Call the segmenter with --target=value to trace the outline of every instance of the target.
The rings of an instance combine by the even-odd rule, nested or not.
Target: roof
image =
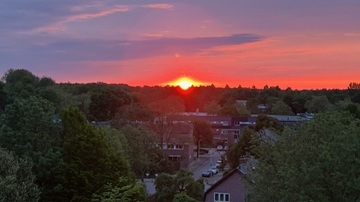
[[[206,194],[210,192],[216,188],[217,186],[221,184],[232,176],[237,173],[238,174],[243,176],[244,174],[237,168],[232,170],[231,171],[218,181],[207,190],[204,195],[204,199],[205,201]]]
[[[193,141],[193,129],[192,124],[174,124],[167,133],[163,135],[163,139],[164,143],[189,143]]]

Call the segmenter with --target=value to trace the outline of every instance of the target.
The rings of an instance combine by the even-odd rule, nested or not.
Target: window
[[[214,202],[230,202],[230,194],[228,193],[216,193],[218,192],[214,193]]]
[[[174,148],[175,149],[179,150],[183,150],[184,149],[183,145],[179,144],[176,144]]]
[[[228,130],[223,130],[222,129],[221,134],[228,134]]]
[[[221,124],[224,126],[228,126],[229,125],[228,121],[221,121]]]
[[[179,155],[169,155],[168,158],[170,161],[177,161],[181,160],[181,156]]]

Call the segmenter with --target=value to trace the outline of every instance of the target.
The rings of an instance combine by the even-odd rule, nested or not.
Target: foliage
[[[130,103],[132,104],[122,106],[117,113],[115,118],[118,120],[137,121],[147,121],[152,120],[154,115],[153,114],[147,107],[140,103]]]
[[[351,82],[348,87],[349,90],[360,90],[360,83],[352,82]]]
[[[13,152],[9,152],[0,147],[0,202],[15,201],[27,201],[34,202],[39,200],[40,191],[38,187],[35,183],[35,176],[32,171],[32,164],[30,159],[26,158],[23,159],[16,156]]]
[[[132,171],[139,177],[143,177],[145,172],[156,173],[167,171],[159,164],[163,158],[161,149],[157,146],[158,142],[157,138],[155,134],[140,127],[130,126],[132,125],[127,125],[119,129],[125,137],[127,141],[127,155],[129,156],[129,160],[131,167]]]
[[[156,201],[162,202],[162,201],[166,202],[174,200],[175,195],[183,193],[192,198],[196,200],[202,200],[203,194],[204,185],[202,180],[198,181],[194,180],[191,172],[185,170],[181,170],[174,175],[171,175],[163,173],[158,176],[155,180],[156,196]],[[178,196],[178,199],[183,198],[182,196]]]
[[[207,112],[209,114],[216,114],[216,115],[220,113],[222,108],[221,107],[217,102],[213,100],[213,101],[210,102],[205,105],[204,108],[205,112]]]
[[[182,192],[183,193],[176,194],[174,197],[173,202],[196,202],[198,201],[193,198]]]
[[[259,114],[261,115],[258,115],[256,120],[255,131],[259,131],[264,128],[269,128],[279,132],[283,130],[283,125],[276,120],[276,119],[263,114]]]
[[[82,113],[78,109],[70,108],[64,110],[61,115],[63,126],[63,135],[64,141],[63,145],[64,153],[64,163],[65,161],[63,181],[64,179],[64,196],[67,200],[80,201],[89,201],[92,195],[108,183],[115,184],[120,177],[129,176],[130,172],[128,163],[125,158],[125,157],[114,151],[114,147],[107,141],[104,130],[96,127],[89,124]]]
[[[330,110],[332,106],[328,99],[325,95],[321,95],[323,96],[312,96],[312,99],[307,101],[305,104],[305,108],[306,108],[308,112],[315,113],[324,112]]]
[[[2,79],[5,83],[5,85],[4,89],[7,94],[9,102],[13,101],[17,98],[28,98],[33,95],[35,94],[35,90],[38,84],[39,80],[39,78],[31,73],[30,71],[23,69],[9,69],[5,74]]]
[[[114,88],[108,88],[110,89],[105,89],[99,92],[97,92],[91,96],[91,102],[89,108],[92,119],[98,121],[104,121],[113,119],[121,106],[130,104],[132,100],[131,96],[126,92],[122,90],[112,89]]]
[[[4,85],[4,83],[0,81],[0,114],[5,110],[6,100],[6,94],[4,90],[5,83]]]
[[[271,114],[284,115],[294,115],[294,113],[292,111],[291,107],[290,107],[285,103],[283,101],[277,100],[279,101],[275,101],[271,106],[271,110],[270,112]]]
[[[254,183],[250,193],[249,201],[358,201],[360,198],[360,173],[359,169],[360,165],[360,121],[355,119],[349,114],[341,112],[326,112],[328,113],[318,114],[313,120],[306,124],[301,129],[293,130],[286,130],[278,141],[260,160],[259,166],[252,177]]]
[[[33,162],[33,169],[37,177],[36,183],[43,189],[42,194],[42,198],[51,193],[58,184],[55,175],[62,161],[61,155],[57,141],[59,141],[59,129],[54,121],[54,109],[50,103],[43,99],[35,97],[31,97],[28,99],[17,99],[11,104],[7,105],[6,111],[1,117],[0,121],[1,125],[0,130],[0,144],[2,147],[12,151],[17,155],[21,157],[28,156]]]
[[[212,144],[213,136],[213,131],[210,124],[208,122],[199,120],[195,120],[193,123],[193,131],[194,141],[197,145],[198,149],[197,153],[197,157],[199,156],[199,152],[200,142],[201,142],[204,144]]]
[[[147,195],[146,190],[144,184],[136,183],[136,182],[125,177],[120,177],[116,185],[110,184],[106,184],[105,186],[100,192],[93,195],[91,201],[94,202],[146,202],[147,200]]]
[[[241,132],[241,135],[239,141],[235,144],[230,147],[226,154],[227,158],[227,160],[231,168],[235,168],[239,166],[239,161],[241,157],[246,155],[247,154],[254,154],[253,150],[256,145],[254,142],[254,138],[255,132],[251,129],[247,127],[244,127]]]
[[[359,104],[355,105],[357,104],[351,104],[353,103],[349,104],[348,104],[345,109],[347,111],[355,118],[360,119],[360,108]]]

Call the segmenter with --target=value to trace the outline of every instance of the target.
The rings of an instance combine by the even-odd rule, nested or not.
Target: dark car
[[[211,170],[205,170],[207,171],[203,171],[202,176],[203,177],[212,177],[213,173]]]

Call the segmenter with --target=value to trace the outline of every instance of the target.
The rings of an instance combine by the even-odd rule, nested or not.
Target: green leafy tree
[[[203,144],[207,144],[211,145],[213,140],[213,131],[210,124],[208,122],[199,120],[195,120],[193,123],[193,130],[194,142],[196,143],[197,147],[197,158],[199,157],[200,143],[201,141]]]
[[[229,102],[225,103],[222,107],[220,114],[224,116],[236,116],[240,115],[238,110],[242,110],[240,111],[242,114],[243,110],[242,112],[243,109],[237,106],[235,102]]]
[[[315,113],[324,112],[329,110],[332,108],[332,104],[329,102],[328,98],[324,95],[320,96],[312,96],[312,99],[307,101],[306,100],[305,107],[308,112]]]
[[[28,99],[17,99],[11,104],[7,105],[5,113],[1,116],[0,123],[0,146],[14,152],[14,153],[21,157],[29,157],[33,162],[33,170],[37,176],[36,182],[42,190],[42,198],[50,197],[54,191],[55,187],[59,185],[55,176],[62,162],[62,158],[58,143],[59,139],[59,128],[53,119],[54,113],[54,109],[50,103],[43,99],[35,97],[31,97]]]
[[[16,156],[13,152],[9,152],[0,147],[0,202],[15,201],[25,201],[34,202],[39,201],[40,190],[35,182],[35,176],[32,171],[32,164],[31,159],[25,158],[20,158]]]
[[[36,86],[37,88],[39,82],[39,78],[31,73],[30,71],[23,69],[9,69],[5,74],[2,79],[5,83],[4,89],[7,94],[7,97],[9,102],[13,102],[16,98],[28,98],[36,93]]]
[[[129,180],[128,178],[122,177],[121,177],[117,183],[117,185],[107,184],[105,186],[100,192],[93,195],[91,201],[94,202],[144,202],[148,201],[148,199],[146,191],[144,184],[137,183],[133,180]]]
[[[316,115],[314,119],[296,130],[286,130],[279,140],[259,159],[260,163],[251,177],[253,182],[249,197],[250,201],[356,201],[360,200],[360,162],[359,158],[360,154],[360,121],[354,118],[347,113],[329,112]]]
[[[64,195],[67,201],[90,201],[93,194],[109,183],[116,185],[117,180],[121,177],[131,176],[128,163],[125,158],[114,151],[114,147],[107,141],[105,132],[101,128],[97,128],[89,124],[82,113],[78,109],[72,108],[64,110],[61,115],[63,126],[63,135],[64,141],[63,145],[64,153],[64,174],[63,178],[64,190]]]
[[[148,103],[148,108],[152,111],[160,115],[162,115],[181,112],[185,111],[185,107],[184,100],[179,96],[172,95],[162,100],[158,100],[149,104]]]
[[[193,198],[182,192],[183,193],[176,194],[174,197],[174,198],[173,202],[196,202],[198,201]]]
[[[254,135],[255,137],[255,132],[251,129],[247,127],[244,127],[241,132],[241,136],[238,142],[230,147],[226,154],[227,158],[227,160],[231,168],[235,168],[239,165],[239,161],[241,157],[246,155],[247,154],[253,154],[255,153],[254,148],[257,145],[253,142],[255,141]]]
[[[144,128],[132,126],[131,125],[127,125],[119,129],[125,137],[127,141],[127,152],[132,171],[139,177],[143,177],[145,172],[156,173],[167,171],[159,164],[163,158],[161,150],[157,145],[159,144],[156,134],[144,129]]]
[[[214,100],[210,102],[205,105],[204,108],[205,112],[207,112],[209,114],[218,114],[220,113],[222,108],[221,107],[215,100]]]
[[[281,132],[284,128],[284,126],[276,120],[276,119],[263,114],[259,114],[261,115],[258,115],[256,120],[255,131],[259,131],[264,128],[267,128],[272,129],[276,131]]]
[[[173,201],[175,196],[179,194],[183,193],[192,198],[196,200],[202,200],[204,192],[204,186],[202,180],[196,181],[194,180],[191,172],[185,170],[181,170],[174,175],[172,175],[163,173],[158,176],[155,180],[156,196],[156,201],[162,202]],[[182,196],[177,196],[180,197]]]
[[[251,113],[247,106],[245,105],[237,104],[236,107],[237,111],[239,115],[250,115]]]
[[[351,112],[349,113],[355,117],[355,118],[360,119],[360,108],[359,104],[348,104],[345,109],[346,111]]]
[[[91,118],[97,121],[104,121],[114,119],[114,118],[121,106],[130,104],[132,100],[131,96],[126,92],[125,91],[109,88],[110,89],[105,89],[99,92],[97,92],[91,96],[91,102],[89,107]]]
[[[118,120],[137,121],[148,121],[153,119],[154,117],[154,115],[147,107],[140,103],[130,103],[132,104],[122,106],[119,110],[118,114],[116,114],[116,119]]]
[[[6,100],[6,91],[5,93],[4,88],[5,84],[1,81],[0,82],[0,113],[1,113],[5,110]]]
[[[291,107],[287,105],[287,104],[282,101],[279,100],[277,101],[271,105],[270,113],[272,114],[285,115],[293,115],[294,113],[292,111]]]

